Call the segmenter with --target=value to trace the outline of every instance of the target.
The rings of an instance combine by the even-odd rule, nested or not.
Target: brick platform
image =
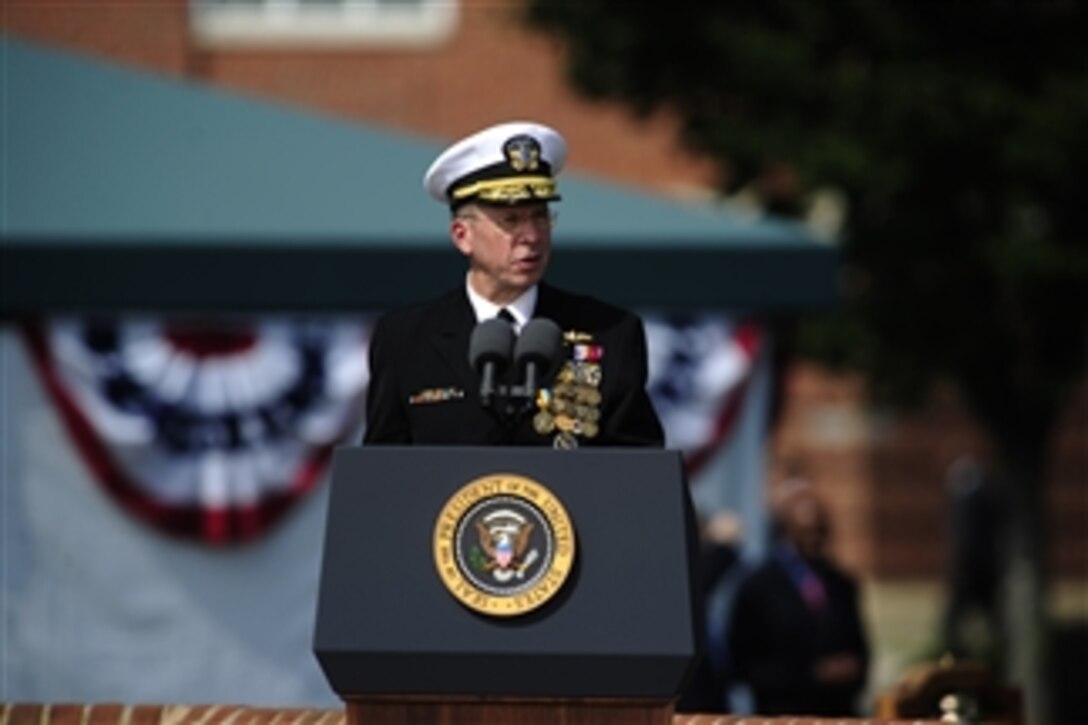
[[[125,705],[112,703],[80,704],[7,703],[0,706],[0,725],[346,725],[345,711],[339,710],[254,708],[230,705]],[[920,725],[939,722],[931,720],[822,719],[805,717],[776,717],[694,714],[678,714],[673,717],[673,725]]]

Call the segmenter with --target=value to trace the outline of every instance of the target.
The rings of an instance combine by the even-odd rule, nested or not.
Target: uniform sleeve
[[[627,315],[622,323],[622,329],[619,359],[611,372],[618,376],[618,384],[613,392],[616,401],[610,403],[604,423],[605,435],[601,442],[607,445],[664,447],[664,432],[646,389],[648,375],[646,337],[641,321],[636,315]]]
[[[405,403],[397,378],[396,353],[397,345],[396,338],[387,318],[381,318],[375,326],[369,345],[369,358],[370,380],[366,403],[367,418],[363,444],[410,444],[411,440]]]

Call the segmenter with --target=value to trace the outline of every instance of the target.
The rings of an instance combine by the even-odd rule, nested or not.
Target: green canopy
[[[59,311],[165,311],[355,310],[378,309],[428,297],[458,282],[465,264],[446,237],[448,212],[422,191],[421,174],[444,144],[384,128],[341,121],[47,48],[8,36],[0,42],[2,81],[2,315],[8,317]],[[623,304],[664,309],[795,310],[834,303],[837,252],[789,222],[740,218],[715,209],[685,206],[567,172],[559,182],[563,196],[551,280]]]

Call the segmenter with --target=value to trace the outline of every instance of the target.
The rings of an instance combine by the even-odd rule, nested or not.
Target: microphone
[[[511,324],[498,318],[492,318],[479,323],[472,331],[469,344],[469,364],[481,375],[480,394],[481,402],[486,408],[491,406],[496,389],[496,379],[505,370],[511,359],[511,352],[513,348],[515,335]]]
[[[518,370],[523,372],[524,385],[522,389],[528,404],[532,403],[541,384],[551,379],[563,357],[563,342],[562,333],[557,323],[545,318],[533,318],[527,322],[517,340],[514,350],[514,358]]]

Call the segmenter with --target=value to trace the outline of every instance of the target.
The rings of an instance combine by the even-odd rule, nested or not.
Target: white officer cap
[[[567,143],[555,129],[537,123],[520,121],[491,126],[457,142],[444,151],[431,165],[424,176],[424,187],[432,197],[455,208],[470,201],[482,201],[494,204],[513,204],[529,201],[558,201],[556,177],[564,165],[567,154]]]

